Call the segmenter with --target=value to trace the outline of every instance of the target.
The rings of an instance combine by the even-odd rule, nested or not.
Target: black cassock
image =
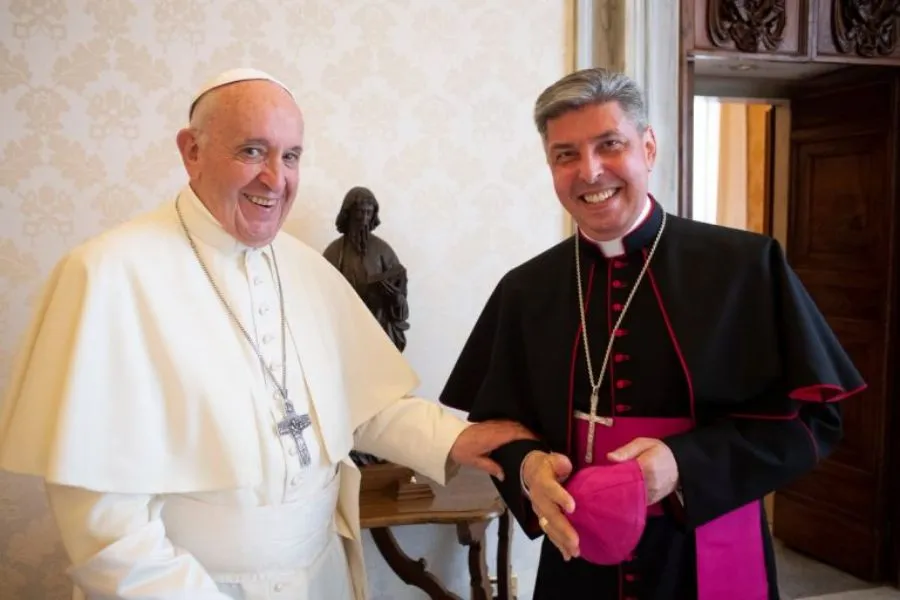
[[[698,576],[698,556],[708,543],[697,533],[714,528],[739,509],[750,510],[757,525],[730,541],[746,555],[739,562],[758,563],[760,597],[778,598],[774,559],[762,497],[807,473],[836,446],[842,435],[840,400],[864,389],[866,385],[784,257],[779,244],[769,237],[668,216],[660,243],[615,335],[597,414],[614,418],[690,418],[693,429],[665,438],[679,466],[681,491],[662,502],[662,514],[649,518],[643,537],[631,559],[617,566],[598,566],[578,558],[566,563],[548,539],[543,542],[534,599],[695,599],[707,576]],[[575,411],[589,412],[590,387],[581,336],[573,236],[507,273],[494,290],[468,339],[440,397],[441,403],[469,412],[469,420],[516,419],[537,434],[541,441],[518,441],[500,448],[492,455],[504,468],[505,482],[494,481],[515,518],[532,540],[543,534],[518,479],[521,460],[534,448],[574,455]],[[629,295],[662,222],[663,208],[654,200],[648,217],[623,240],[624,254],[608,257],[595,245],[581,237],[580,248],[588,335],[595,379],[599,373],[612,327]],[[743,582],[732,584],[720,574],[716,595],[733,586],[726,599],[735,600],[751,596]],[[717,553],[720,572],[728,552]],[[747,547],[759,550],[746,561]]]

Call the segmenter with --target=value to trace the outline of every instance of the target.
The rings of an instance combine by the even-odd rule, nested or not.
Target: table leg
[[[388,565],[403,582],[421,589],[428,594],[432,600],[461,600],[463,599],[447,590],[435,576],[427,570],[427,564],[424,559],[414,560],[403,552],[389,528],[373,528],[369,530],[376,546]]]
[[[477,522],[473,523],[457,523],[457,535],[460,544],[468,547],[468,556],[471,590],[471,600],[492,600],[492,590],[486,557],[485,536],[488,522]]]
[[[513,532],[512,521],[510,513],[507,508],[500,516],[498,526],[497,567],[498,596],[496,600],[515,600],[511,586],[512,573],[511,554],[511,540]]]

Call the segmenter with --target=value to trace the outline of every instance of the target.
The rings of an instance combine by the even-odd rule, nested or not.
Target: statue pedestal
[[[396,500],[426,499],[434,497],[434,492],[430,484],[418,480],[415,473],[412,469],[388,462],[381,464],[370,464],[360,467],[362,477],[360,493],[376,493],[387,495]]]

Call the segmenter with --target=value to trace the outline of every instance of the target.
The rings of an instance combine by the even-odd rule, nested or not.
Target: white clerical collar
[[[186,225],[192,237],[220,250],[226,254],[240,254],[246,252],[261,252],[267,255],[270,247],[254,248],[239,241],[227,232],[198,197],[190,185],[186,185],[180,192],[176,200],[183,216]]]
[[[596,245],[607,258],[617,257],[625,254],[625,247],[623,241],[625,237],[644,224],[650,213],[653,205],[653,200],[648,196],[638,217],[633,223],[627,232],[621,237],[606,241],[601,241],[595,240],[586,234],[583,229],[579,228],[579,232],[583,237]]]

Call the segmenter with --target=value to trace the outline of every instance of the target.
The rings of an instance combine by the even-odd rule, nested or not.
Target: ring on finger
[[[542,530],[546,529],[546,527],[548,524],[548,520],[545,516],[541,516],[538,522],[539,526]]]

